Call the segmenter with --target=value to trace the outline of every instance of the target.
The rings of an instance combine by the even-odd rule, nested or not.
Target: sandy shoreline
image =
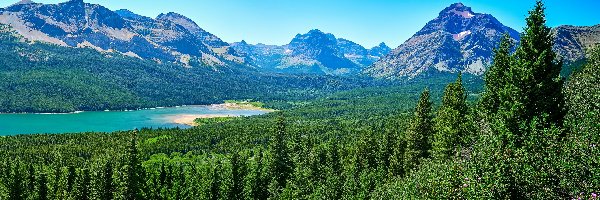
[[[178,124],[182,124],[192,126],[197,126],[197,124],[193,121],[198,118],[210,118],[229,117],[239,117],[240,115],[220,114],[187,114],[183,115],[179,115],[172,117],[171,121]]]
[[[194,121],[199,118],[209,118],[232,117],[239,117],[242,115],[226,114],[184,114],[182,115],[177,115],[170,118],[173,123],[186,125],[191,126],[198,126]],[[252,110],[263,111],[267,113],[276,111],[275,110],[258,107],[254,106],[250,104],[226,103],[216,104],[208,105],[208,109],[219,110]]]
[[[269,112],[273,112],[276,110],[263,108],[261,107],[257,107],[250,104],[227,103],[221,103],[223,104],[214,104],[207,106],[211,109],[220,110],[256,110]]]

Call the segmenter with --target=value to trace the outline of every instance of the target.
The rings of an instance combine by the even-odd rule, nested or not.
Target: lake
[[[249,110],[218,108],[211,106],[183,106],[179,107],[159,108],[131,111],[108,111],[86,112],[63,114],[0,114],[0,136],[23,134],[50,133],[102,132],[110,132],[122,130],[132,130],[136,128],[140,129],[145,127],[148,128],[189,128],[189,125],[175,123],[173,119],[183,115],[220,115],[243,116],[261,115],[267,113],[267,111],[259,110]]]

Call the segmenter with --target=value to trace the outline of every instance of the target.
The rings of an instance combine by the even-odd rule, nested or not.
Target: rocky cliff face
[[[175,13],[162,14],[155,19],[138,15],[127,10],[112,11],[100,5],[85,3],[81,0],[72,0],[57,4],[42,4],[29,1],[23,1],[8,7],[0,11],[0,23],[7,24],[30,41],[42,41],[64,46],[93,48],[99,51],[116,51],[126,55],[143,59],[151,59],[160,62],[176,62],[189,66],[193,63],[214,66],[222,66],[233,63],[244,63],[243,58],[237,56],[236,52],[217,37],[202,29],[194,22],[188,18]]]
[[[589,48],[600,44],[600,24],[593,26],[560,26],[553,29],[553,33],[554,33],[556,37],[555,41],[554,50],[562,60],[566,63],[572,63],[580,60],[585,59],[587,51]]]
[[[383,43],[373,49],[367,49],[349,40],[341,38],[337,38],[332,34],[323,32],[315,29],[305,34],[299,34],[295,36],[289,44],[280,46],[259,44],[255,45],[248,44],[244,41],[232,44],[235,50],[245,55],[251,63],[255,64],[260,68],[272,71],[294,73],[312,73],[323,74],[346,75],[355,74],[361,71],[365,67],[370,65],[374,62],[379,59],[381,55],[388,53],[391,50]]]
[[[491,62],[493,49],[496,48],[503,34],[508,33],[516,42],[520,36],[518,32],[504,25],[491,15],[472,12],[471,8],[459,3],[455,3],[440,12],[438,17],[429,22],[418,32],[404,43],[395,49],[389,54],[368,68],[364,72],[374,77],[395,79],[400,78],[413,78],[421,74],[431,72],[461,72],[478,75],[483,74],[487,65]]]

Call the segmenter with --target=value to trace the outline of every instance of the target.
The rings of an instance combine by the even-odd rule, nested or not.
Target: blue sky
[[[460,0],[83,0],[88,3],[100,4],[112,10],[124,8],[145,16],[154,17],[161,13],[176,12],[187,16],[195,21],[204,29],[216,35],[227,42],[235,42],[243,39],[250,43],[275,44],[279,45],[286,44],[298,33],[304,33],[316,28],[353,41],[369,48],[383,42],[394,48],[401,44],[419,30],[430,20],[436,17],[442,9]],[[600,16],[598,12],[600,5],[600,0],[546,0],[548,23],[551,27],[565,24],[574,25],[591,25],[600,24]],[[463,4],[472,8],[474,12],[492,14],[506,25],[520,31],[525,24],[524,18],[536,2],[533,0],[461,0]],[[59,3],[67,0],[33,0],[42,3]],[[17,1],[1,0],[0,7],[5,7]]]

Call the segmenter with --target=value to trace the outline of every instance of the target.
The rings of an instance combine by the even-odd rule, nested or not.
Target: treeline
[[[539,2],[527,18],[527,26],[515,53],[507,36],[495,53],[494,63],[485,76],[485,90],[479,99],[470,103],[461,74],[442,91],[424,89],[420,86],[389,88],[368,88],[342,92],[297,106],[290,110],[259,116],[211,123],[193,129],[145,129],[127,132],[50,135],[25,135],[0,138],[0,199],[568,199],[595,199],[600,189],[600,152],[597,147],[600,140],[600,73],[600,47],[596,48],[583,68],[565,83],[559,75],[561,66],[555,61],[550,30],[545,24],[544,6]]]

